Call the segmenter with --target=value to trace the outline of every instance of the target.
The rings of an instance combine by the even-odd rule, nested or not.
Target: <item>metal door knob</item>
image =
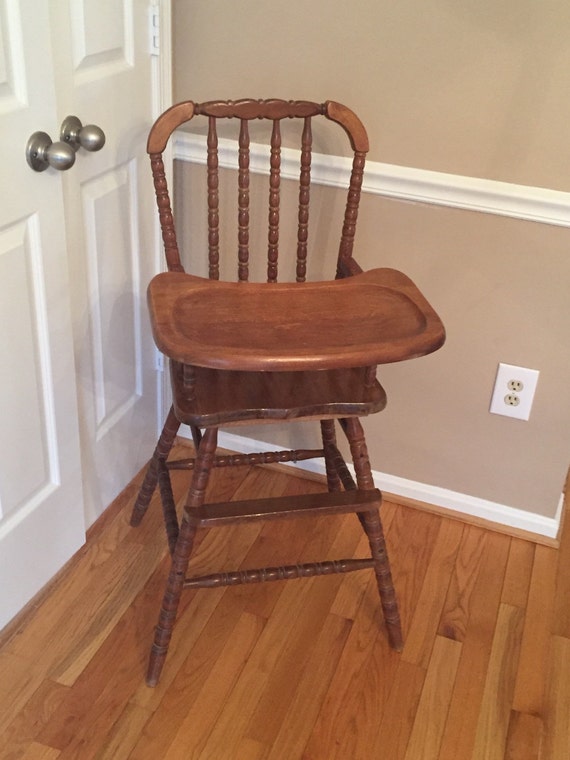
[[[75,116],[71,115],[66,117],[62,123],[60,133],[60,139],[64,142],[68,144],[76,151],[81,147],[92,152],[100,150],[105,145],[105,135],[102,129],[96,125],[91,124],[83,126],[80,120]]]
[[[58,142],[54,143],[46,132],[37,131],[29,139],[26,148],[26,158],[29,165],[34,171],[41,172],[50,166],[58,170],[63,171],[72,167],[75,162],[75,151],[66,142]]]

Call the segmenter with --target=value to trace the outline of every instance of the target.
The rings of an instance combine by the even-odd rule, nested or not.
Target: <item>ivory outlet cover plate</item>
[[[496,414],[523,420],[529,419],[540,371],[507,364],[499,363],[491,401],[490,412]]]

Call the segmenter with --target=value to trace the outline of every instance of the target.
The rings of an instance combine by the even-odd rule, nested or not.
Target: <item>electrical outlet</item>
[[[502,415],[523,420],[529,420],[529,418],[540,371],[499,363],[490,408],[491,413]]]

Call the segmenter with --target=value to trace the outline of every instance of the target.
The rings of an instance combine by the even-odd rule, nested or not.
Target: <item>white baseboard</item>
[[[545,188],[521,185],[480,178],[450,174],[371,161],[367,161],[362,188],[363,192],[414,202],[426,203],[515,218],[559,226],[570,226],[570,193]],[[314,153],[312,157],[311,177],[316,184],[347,187],[351,166],[351,159]],[[177,130],[174,137],[173,154],[175,159],[201,164],[206,163],[205,137]],[[250,147],[250,170],[254,173],[268,174],[269,146],[252,143]],[[299,179],[299,151],[281,148],[281,177]],[[233,168],[237,166],[237,140],[219,139],[219,163],[221,167]]]
[[[469,518],[475,521],[493,524],[515,534],[527,534],[554,540],[558,535],[561,521],[563,505],[563,497],[561,497],[555,517],[550,518],[513,507],[439,487],[406,479],[377,471],[373,471],[375,485],[386,494],[408,501],[423,503],[456,514],[458,518]],[[279,451],[283,448],[250,438],[230,433],[221,432],[219,436],[219,445],[223,448],[238,453],[247,454],[265,450]],[[325,476],[324,462],[320,460],[308,460],[303,462],[282,464],[303,471]],[[180,434],[190,437],[186,429],[182,428]]]

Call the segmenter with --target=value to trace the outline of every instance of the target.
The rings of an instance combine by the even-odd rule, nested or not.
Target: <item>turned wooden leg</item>
[[[390,568],[382,526],[378,509],[373,511],[360,513],[361,521],[368,538],[372,556],[375,562],[375,574],[384,617],[391,647],[397,651],[403,651],[403,638],[397,601]]]
[[[202,433],[200,428],[191,425],[190,428],[193,441],[196,452],[200,445],[202,438]]]
[[[378,509],[359,513],[359,518],[368,538],[372,557],[375,562],[375,574],[385,621],[387,627],[390,644],[396,651],[401,651],[403,647],[403,639],[398,608],[380,515]],[[356,418],[343,419],[343,426],[349,442],[359,489],[369,490],[374,488],[372,474],[363,430],[360,421]]]
[[[150,656],[146,682],[150,686],[155,686],[158,682],[166,657],[181,596],[196,533],[196,524],[192,517],[192,509],[203,505],[205,493],[214,459],[217,441],[217,428],[211,428],[206,430],[197,453],[196,460],[181,527],[172,558],[172,562]]]
[[[335,456],[338,452],[336,445],[335,423],[334,420],[320,420],[321,430],[327,479],[327,485],[330,492],[341,490],[341,483],[337,469],[335,465]]]
[[[162,432],[147,470],[133,509],[130,522],[131,526],[136,527],[140,524],[145,514],[157,484],[159,473],[159,461],[166,461],[171,449],[176,435],[180,426],[180,423],[175,415],[173,407],[171,407],[164,426]]]
[[[170,554],[173,555],[176,544],[179,534],[179,525],[169,472],[165,460],[161,459],[158,462],[158,482],[160,493],[165,527]]]
[[[183,587],[184,580],[196,533],[196,527],[185,514],[172,560],[171,570],[168,579],[149,660],[146,682],[148,686],[153,687],[157,685],[166,658]]]

